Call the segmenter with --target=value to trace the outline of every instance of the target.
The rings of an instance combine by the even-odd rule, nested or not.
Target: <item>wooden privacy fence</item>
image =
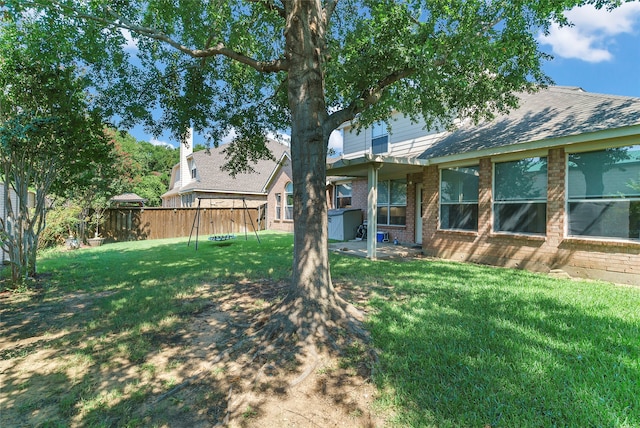
[[[136,240],[159,239],[189,236],[198,210],[194,208],[145,208],[113,208],[106,210],[100,229],[100,234],[108,241],[127,241]],[[265,230],[265,206],[254,208],[200,208],[199,235],[202,237],[212,235],[253,233],[253,226],[258,230]],[[194,237],[196,232],[194,228]]]

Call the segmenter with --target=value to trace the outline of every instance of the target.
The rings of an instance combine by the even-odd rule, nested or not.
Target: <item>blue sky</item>
[[[611,12],[604,10],[597,10],[592,6],[586,6],[568,11],[567,16],[574,26],[560,28],[554,25],[548,35],[538,34],[537,37],[542,50],[553,55],[554,59],[544,66],[545,73],[552,78],[557,85],[570,86],[578,86],[589,92],[617,95],[640,97],[640,2],[623,3],[623,5]],[[140,140],[149,141],[155,144],[169,144],[176,147],[178,142],[162,137],[155,139],[149,135],[139,126],[130,131],[133,136]],[[340,153],[342,146],[342,137],[335,131],[329,144]],[[195,143],[199,142],[196,134]]]

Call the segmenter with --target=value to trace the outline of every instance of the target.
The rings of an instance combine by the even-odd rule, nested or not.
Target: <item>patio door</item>
[[[422,244],[422,215],[423,211],[422,190],[422,183],[416,184],[415,205],[415,240],[416,244]]]

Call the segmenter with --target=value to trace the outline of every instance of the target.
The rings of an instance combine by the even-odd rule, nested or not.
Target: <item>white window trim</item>
[[[514,235],[539,236],[546,236],[546,231],[548,222],[548,218],[545,214],[545,228],[544,232],[516,232],[504,230],[496,230],[495,227],[496,221],[498,217],[497,214],[496,205],[521,204],[545,204],[545,211],[548,204],[548,191],[549,187],[548,172],[547,173],[545,198],[533,199],[523,199],[507,201],[499,201],[495,199],[496,191],[496,165],[499,163],[515,162],[520,160],[536,158],[547,158],[547,168],[548,166],[548,157],[546,154],[534,155],[529,155],[525,156],[500,158],[499,160],[492,162],[492,221],[492,232],[497,234]]]
[[[445,228],[442,227],[442,205],[468,205],[477,206],[479,217],[479,188],[478,191],[477,200],[474,202],[455,201],[443,202],[442,197],[442,176],[443,170],[447,170],[457,168],[472,168],[474,167],[478,169],[478,181],[480,170],[479,164],[473,164],[466,163],[460,164],[442,166],[439,169],[438,191],[439,195],[438,218],[438,225],[437,229],[441,231],[448,231],[472,233],[477,233],[480,225],[476,224],[476,229]]]
[[[380,226],[406,227],[407,223],[407,217],[406,210],[408,206],[408,196],[405,192],[405,204],[391,204],[391,182],[396,181],[400,181],[405,180],[405,183],[409,182],[403,178],[398,178],[396,179],[392,179],[380,180],[379,183],[384,182],[388,183],[388,193],[387,197],[389,202],[386,204],[380,204],[378,200],[377,208],[386,207],[388,208],[387,218],[385,223],[381,223],[379,215],[376,223]],[[401,224],[389,223],[390,213],[392,207],[405,207],[405,224]],[[379,192],[379,186],[378,189]]]
[[[569,193],[569,159],[570,155],[600,151],[607,149],[637,146],[640,145],[635,141],[624,144],[608,146],[603,148],[600,142],[588,144],[584,144],[565,149],[565,157],[564,161],[565,173],[564,206],[565,210],[564,221],[564,238],[573,239],[584,241],[601,242],[639,243],[640,239],[628,238],[584,235],[574,235],[570,234],[570,203],[581,202],[619,202],[623,201],[636,202],[640,202],[640,196],[620,198],[605,198],[601,199],[585,198],[570,198]]]

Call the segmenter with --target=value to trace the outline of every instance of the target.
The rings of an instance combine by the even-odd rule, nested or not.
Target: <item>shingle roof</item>
[[[427,159],[530,142],[577,135],[640,124],[640,98],[588,93],[577,87],[569,87],[553,86],[535,93],[521,95],[519,107],[508,114],[498,116],[494,120],[477,125],[467,124],[438,141],[417,157],[421,159]]]
[[[220,168],[227,162],[223,152],[224,146],[210,149],[210,155],[205,150],[192,153],[197,171],[197,180],[189,182],[186,186],[179,189],[172,189],[177,191],[194,190],[216,192],[261,193],[266,192],[266,186],[283,155],[288,152],[289,147],[273,140],[268,140],[267,145],[276,160],[262,160],[250,165],[256,172],[248,173],[240,173],[233,177],[227,172]]]
[[[142,202],[146,201],[146,199],[141,197],[138,195],[134,193],[125,193],[113,197],[112,196],[111,201],[116,202],[133,202],[137,203],[138,202]]]

